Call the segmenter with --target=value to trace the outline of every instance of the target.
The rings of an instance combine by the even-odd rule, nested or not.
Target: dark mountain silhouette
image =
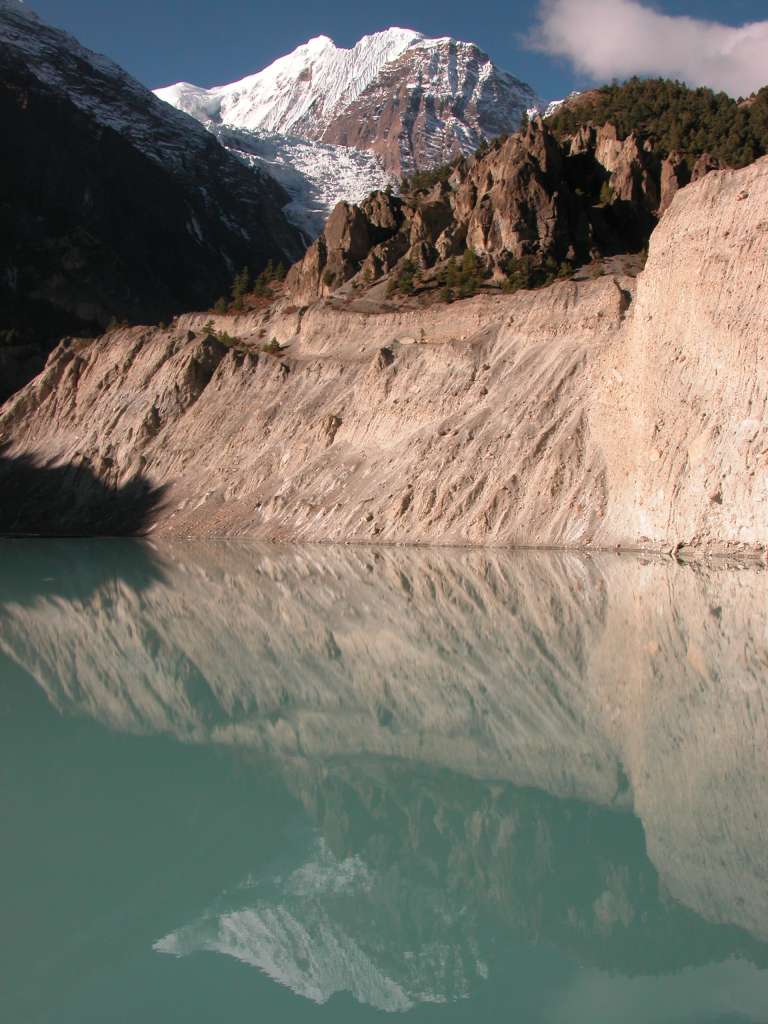
[[[223,147],[197,122],[160,101],[114,64],[80,47],[74,39],[44,24],[20,5],[0,1],[0,115],[4,127],[0,149],[0,229],[4,241],[0,264],[0,355],[4,348],[0,401],[20,384],[10,365],[9,349],[23,359],[26,379],[41,368],[44,355],[64,334],[95,333],[112,319],[153,323],[185,310],[206,308],[229,289],[235,273],[245,265],[258,272],[269,260],[289,262],[303,252],[303,241],[281,212],[289,197],[270,177],[253,173]],[[38,358],[29,367],[29,345],[37,348]]]

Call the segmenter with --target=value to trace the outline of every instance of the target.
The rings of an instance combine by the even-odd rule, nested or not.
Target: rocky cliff
[[[420,291],[434,289],[447,273],[446,261],[471,251],[480,261],[480,277],[497,285],[526,273],[522,284],[588,263],[599,256],[641,252],[676,191],[717,167],[705,157],[692,168],[676,154],[662,159],[651,141],[634,132],[621,139],[613,125],[587,126],[560,141],[538,117],[522,132],[497,139],[487,152],[456,163],[450,173],[432,184],[407,190],[402,197],[379,192],[356,205],[342,203],[333,211],[326,228],[291,275],[290,286],[296,300],[304,303],[337,290],[348,281],[354,289],[364,289],[408,264],[418,270]]]
[[[608,273],[599,278],[563,281],[541,290],[486,294],[452,304],[395,303],[341,295],[302,306],[279,304],[259,314],[215,321],[229,333],[223,342],[204,330],[202,317],[183,317],[167,330],[121,329],[95,342],[62,344],[40,376],[2,409],[2,529],[16,532],[114,530],[102,492],[141,497],[143,529],[172,534],[243,534],[271,538],[329,541],[734,548],[764,546],[768,538],[766,390],[766,225],[768,221],[768,160],[736,172],[715,172],[678,192],[651,238],[648,264],[637,280]],[[58,473],[56,515],[39,498],[33,467]],[[370,239],[357,239],[352,225],[349,245],[364,251]],[[102,491],[94,523],[93,486]]]
[[[525,83],[496,67],[488,56],[474,44],[444,38],[422,41],[410,47],[383,67],[379,74],[347,108],[338,112],[323,131],[322,140],[370,151],[378,155],[385,168],[398,175],[436,166],[458,156],[470,154],[485,141],[517,129],[526,110],[537,103],[535,94]]]

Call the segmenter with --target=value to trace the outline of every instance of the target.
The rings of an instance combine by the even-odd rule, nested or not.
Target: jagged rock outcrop
[[[768,505],[765,500],[768,405],[766,382],[765,226],[768,221],[768,159],[740,171],[715,172],[678,192],[651,239],[648,263],[638,279],[613,275],[564,281],[547,288],[423,306],[359,300],[289,304],[239,318],[215,319],[232,338],[211,346],[204,384],[178,397],[203,341],[203,316],[183,318],[165,330],[118,330],[95,342],[61,346],[41,375],[1,410],[0,442],[6,444],[0,487],[13,488],[14,460],[73,467],[72,500],[46,522],[46,508],[25,495],[0,507],[0,529],[15,532],[94,529],[77,494],[77,466],[118,488],[138,478],[164,490],[162,502],[146,512],[145,529],[168,534],[238,534],[298,540],[601,546],[756,548],[768,543]],[[359,220],[343,217],[337,236],[342,252],[357,252]],[[383,232],[397,221],[397,204],[380,200],[375,210]],[[271,353],[260,351],[271,338],[284,347]],[[329,445],[328,417],[339,419]]]
[[[11,370],[0,382],[0,400],[40,369],[49,350],[63,335],[103,330],[112,318],[152,322],[166,319],[183,310],[204,308],[227,291],[238,268],[263,266],[268,259],[290,261],[303,253],[304,243],[280,211],[287,198],[272,178],[255,176],[193,120],[162,103],[115,64],[80,47],[74,39],[42,22],[17,0],[1,0],[0,5],[0,116],[12,148],[0,166],[1,218],[4,242],[0,268],[0,345]],[[23,376],[30,361],[34,370]]]
[[[678,190],[691,182],[691,173],[687,159],[684,155],[674,151],[662,164],[660,179],[660,194],[659,215],[664,214]]]
[[[371,240],[369,250],[361,255],[359,243],[352,248],[335,234],[329,241],[327,228],[303,266],[295,269],[288,283],[301,303],[331,292],[360,273],[359,283],[365,286],[391,270],[405,257],[426,269],[469,248],[486,262],[488,271],[502,277],[510,260],[528,257],[540,263],[584,263],[596,256],[639,251],[645,246],[656,223],[678,189],[715,166],[707,158],[698,162],[693,173],[679,153],[662,160],[648,141],[635,134],[620,140],[613,125],[583,127],[574,137],[559,143],[541,118],[534,119],[524,131],[494,143],[483,156],[459,162],[449,179],[424,192],[405,196],[397,206],[399,223],[391,222],[386,242]],[[357,240],[365,236],[360,217],[369,217],[365,204],[352,208],[345,204],[328,225],[335,230],[341,219],[358,223]],[[376,202],[394,203],[393,198],[377,196]]]
[[[371,280],[395,266],[408,249],[408,244],[404,235],[398,235],[407,217],[401,199],[388,193],[376,192],[358,205],[343,203],[337,205],[327,222],[323,234],[310,246],[303,260],[290,269],[287,287],[293,300],[301,303],[310,302],[319,296],[332,293],[337,287],[356,275],[365,264]]]

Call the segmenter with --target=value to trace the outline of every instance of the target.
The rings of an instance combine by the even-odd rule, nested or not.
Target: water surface
[[[768,1022],[768,575],[758,566],[688,565],[623,556],[264,547],[251,545],[28,541],[0,543],[0,1020],[22,1024],[375,1021],[395,1013],[410,1021],[516,1021],[548,1024]]]

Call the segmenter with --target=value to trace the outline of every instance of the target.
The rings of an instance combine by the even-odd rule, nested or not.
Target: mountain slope
[[[280,211],[288,196],[267,174],[253,175],[192,119],[162,103],[115,64],[82,48],[72,37],[45,24],[17,0],[0,0],[0,114],[4,128],[0,169],[0,221],[5,245],[0,262],[0,347],[5,365],[9,348],[43,351],[64,334],[102,327],[113,317],[153,321],[189,308],[203,308],[226,290],[236,269],[246,264],[259,269],[269,258],[291,260],[302,253],[302,240]],[[0,399],[18,382],[3,383]]]
[[[444,163],[454,157],[471,153],[485,140],[517,129],[525,112],[537,100],[530,87],[495,66],[488,56],[474,44],[444,38],[420,40],[386,65],[360,96],[332,119],[321,136],[324,140],[371,150],[379,155],[385,167],[397,173],[406,173]]]
[[[242,129],[287,133],[308,139],[350,146],[378,153],[386,169],[395,173],[431,166],[451,156],[473,151],[482,140],[518,128],[522,114],[537,102],[529,86],[500,69],[476,45],[448,38],[428,39],[413,30],[392,28],[361,39],[352,49],[339,48],[325,35],[311,40],[262,71],[238,82],[208,90],[185,82],[157,90],[157,96],[200,120]]]

